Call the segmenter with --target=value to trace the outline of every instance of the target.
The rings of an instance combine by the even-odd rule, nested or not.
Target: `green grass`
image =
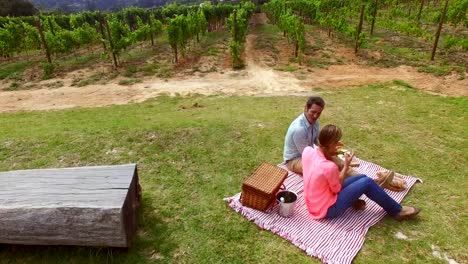
[[[427,60],[428,55],[421,52],[416,52],[413,48],[403,47],[395,47],[384,45],[384,50],[390,54],[404,57],[408,60],[413,60],[411,59],[418,60],[425,59]]]
[[[329,67],[331,63],[328,62],[328,61],[320,59],[312,59],[307,61],[307,64],[313,67],[322,68],[328,68],[328,65]]]
[[[127,250],[74,247],[56,247],[0,246],[0,263],[265,263],[320,263],[285,240],[269,232],[260,229],[230,209],[222,199],[240,191],[241,183],[254,167],[263,161],[281,163],[284,134],[290,122],[300,113],[306,97],[194,97],[161,97],[144,103],[102,108],[39,112],[27,112],[0,114],[0,171],[24,169],[93,165],[118,164],[137,162],[143,193],[143,200],[138,231],[134,245]],[[468,99],[433,96],[411,89],[390,89],[391,84],[336,91],[320,91],[327,103],[320,124],[334,123],[343,128],[345,143],[356,151],[359,157],[406,174],[417,176],[424,180],[424,184],[417,184],[404,200],[404,204],[419,205],[423,210],[418,221],[399,222],[386,218],[370,229],[363,247],[353,263],[446,263],[432,256],[431,244],[461,263],[468,260],[466,248],[468,222],[466,193],[467,187],[467,117]],[[398,240],[395,236],[398,231],[410,237],[411,241]]]
[[[208,48],[206,51],[205,50],[202,54],[206,56],[218,56],[219,52],[219,50],[218,49],[214,47],[212,47]]]
[[[291,65],[285,65],[277,67],[276,66],[276,70],[281,71],[289,72],[293,72],[299,69],[298,68],[298,67]]]
[[[124,52],[120,55],[119,59],[123,61],[130,62],[144,61],[147,59],[152,57],[154,52],[153,53],[153,49],[143,48],[133,47],[133,48],[126,52]]]
[[[276,41],[279,39],[282,33],[282,32],[277,26],[270,24],[263,24],[265,25],[260,25],[257,27],[260,31],[261,33],[266,35],[270,38]]]
[[[262,25],[255,28],[257,30],[256,34],[260,36],[255,40],[254,44],[254,48],[257,49],[262,49],[267,50],[273,53],[273,54],[277,54],[279,51],[277,45],[278,41],[282,38],[282,33],[277,26],[273,26],[273,25],[268,24],[266,25]]]
[[[43,63],[42,66],[43,70],[43,74],[42,79],[45,80],[51,79],[53,77],[55,68],[56,68],[56,65],[52,63]]]
[[[121,85],[130,85],[141,82],[141,80],[139,79],[135,79],[132,78],[128,79],[124,79],[119,81],[118,84]]]
[[[12,82],[9,86],[2,89],[2,90],[7,91],[14,91],[19,90],[21,86],[20,84],[16,82]]]
[[[427,65],[427,64],[420,67],[419,66],[419,71],[429,73],[431,73],[436,76],[443,76],[451,74],[453,72],[457,72],[461,74],[463,74],[464,69],[460,66],[450,65]]]
[[[70,71],[88,66],[98,62],[103,61],[102,54],[96,52],[94,53],[86,53],[82,55],[78,55],[70,56],[69,57],[65,59],[65,58],[58,61],[59,65],[60,68],[65,71]]]
[[[59,80],[60,81],[56,81],[46,84],[44,84],[45,87],[50,88],[59,88],[64,86],[64,82]]]
[[[156,77],[164,78],[171,77],[173,74],[173,65],[169,63],[165,63],[155,62],[153,63],[148,63],[139,67],[138,69],[142,72],[144,76],[153,75],[158,76]],[[129,74],[126,77],[134,76],[136,74]]]
[[[467,70],[466,66],[467,62],[463,51],[455,51],[443,47],[443,43],[439,42],[438,48],[436,52],[435,62],[430,62],[431,50],[433,44],[433,40],[413,37],[377,26],[372,36],[368,35],[364,42],[364,46],[359,49],[363,52],[369,52],[376,51],[382,54],[381,58],[374,61],[367,59],[366,63],[370,62],[382,67],[396,67],[402,65],[417,67],[419,71],[430,73],[436,76],[444,76],[456,72],[460,75],[459,79],[462,79]],[[314,26],[306,26],[307,33],[313,36],[316,48],[325,49],[324,40],[318,33],[319,28]],[[354,47],[354,40],[345,34],[333,31],[337,38],[333,40],[333,44],[337,42],[343,44],[349,48]],[[367,35],[370,29],[365,26],[363,30]],[[305,51],[306,54],[311,51]]]
[[[166,78],[170,77],[174,74],[173,69],[173,65],[171,64],[167,64],[167,63],[165,64],[157,64],[156,70],[155,73],[156,76],[162,78]]]
[[[305,28],[306,32],[312,36],[314,40],[314,47],[318,49],[324,49],[326,45],[325,46],[325,42],[320,34],[319,30],[320,30],[317,26],[307,25],[305,25]]]
[[[123,74],[124,77],[133,77],[138,71],[138,69],[136,65],[127,65],[125,68],[125,72]],[[149,66],[144,65],[147,67]],[[142,71],[145,72],[145,70]]]
[[[79,79],[74,79],[72,83],[72,86],[82,87],[93,84],[97,83],[103,80],[107,80],[111,79],[115,77],[115,74],[102,72],[98,72],[90,76],[83,80]]]
[[[413,87],[409,84],[401,80],[395,79],[397,80],[393,80],[392,84],[393,82],[393,84],[401,87],[408,88],[412,89]]]
[[[213,32],[206,32],[204,35],[200,34],[199,37],[200,42],[199,45],[205,49],[208,47],[212,48],[217,49],[213,47],[211,47],[221,43],[228,42],[229,36],[229,32],[225,31],[215,31]],[[196,42],[196,36],[195,38],[194,42]],[[216,51],[216,56],[218,52],[219,51]]]
[[[24,71],[31,65],[31,61],[18,61],[20,62],[15,62],[0,66],[0,80],[7,79],[5,78],[21,79],[21,77]]]

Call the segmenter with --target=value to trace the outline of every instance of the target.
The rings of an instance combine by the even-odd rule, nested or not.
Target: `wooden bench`
[[[111,247],[129,247],[135,234],[137,225],[137,210],[140,206],[141,194],[136,164],[127,164],[112,166],[95,166],[53,169],[41,169],[0,172],[0,243],[7,244],[42,245],[69,245]]]

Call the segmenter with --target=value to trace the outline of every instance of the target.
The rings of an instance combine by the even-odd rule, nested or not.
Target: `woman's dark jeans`
[[[337,201],[328,209],[326,217],[329,218],[333,218],[343,214],[345,210],[353,205],[363,193],[364,194],[383,208],[389,215],[394,216],[398,214],[402,209],[401,205],[394,200],[372,179],[363,174],[359,174],[347,178],[344,182],[341,190],[338,194]]]

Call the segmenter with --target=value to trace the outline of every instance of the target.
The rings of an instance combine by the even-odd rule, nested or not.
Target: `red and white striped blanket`
[[[308,255],[318,257],[323,263],[351,263],[361,248],[365,240],[365,236],[369,228],[385,217],[386,213],[383,209],[364,195],[360,197],[366,201],[366,209],[358,211],[350,208],[340,217],[333,219],[314,220],[309,217],[304,200],[302,177],[290,171],[284,183],[287,189],[296,192],[298,195],[295,211],[293,216],[289,218],[284,218],[278,215],[278,207],[277,205],[265,212],[263,212],[243,206],[239,201],[240,193],[225,199],[231,208],[259,226],[260,228],[268,230],[288,240],[298,247],[305,251]],[[396,175],[403,177],[407,183],[406,191],[396,192],[386,190],[389,195],[398,202],[401,202],[411,188],[419,179],[414,177],[403,175],[396,173]],[[375,164],[355,158],[361,164],[357,169],[359,173],[365,174],[374,179],[378,171],[385,169]],[[286,169],[284,165],[279,166]]]

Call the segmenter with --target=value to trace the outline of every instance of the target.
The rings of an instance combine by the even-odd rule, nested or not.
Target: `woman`
[[[345,210],[359,202],[359,197],[363,194],[378,204],[390,215],[399,220],[414,218],[420,211],[417,207],[402,206],[394,200],[373,180],[365,175],[361,174],[350,176],[346,173],[355,154],[345,154],[345,159],[341,172],[332,160],[337,154],[338,149],[342,147],[343,143],[341,142],[342,132],[340,128],[334,125],[327,125],[319,132],[319,146],[316,148],[306,147],[302,153],[303,173],[304,189],[305,201],[309,212],[313,219],[333,218],[343,214]]]

